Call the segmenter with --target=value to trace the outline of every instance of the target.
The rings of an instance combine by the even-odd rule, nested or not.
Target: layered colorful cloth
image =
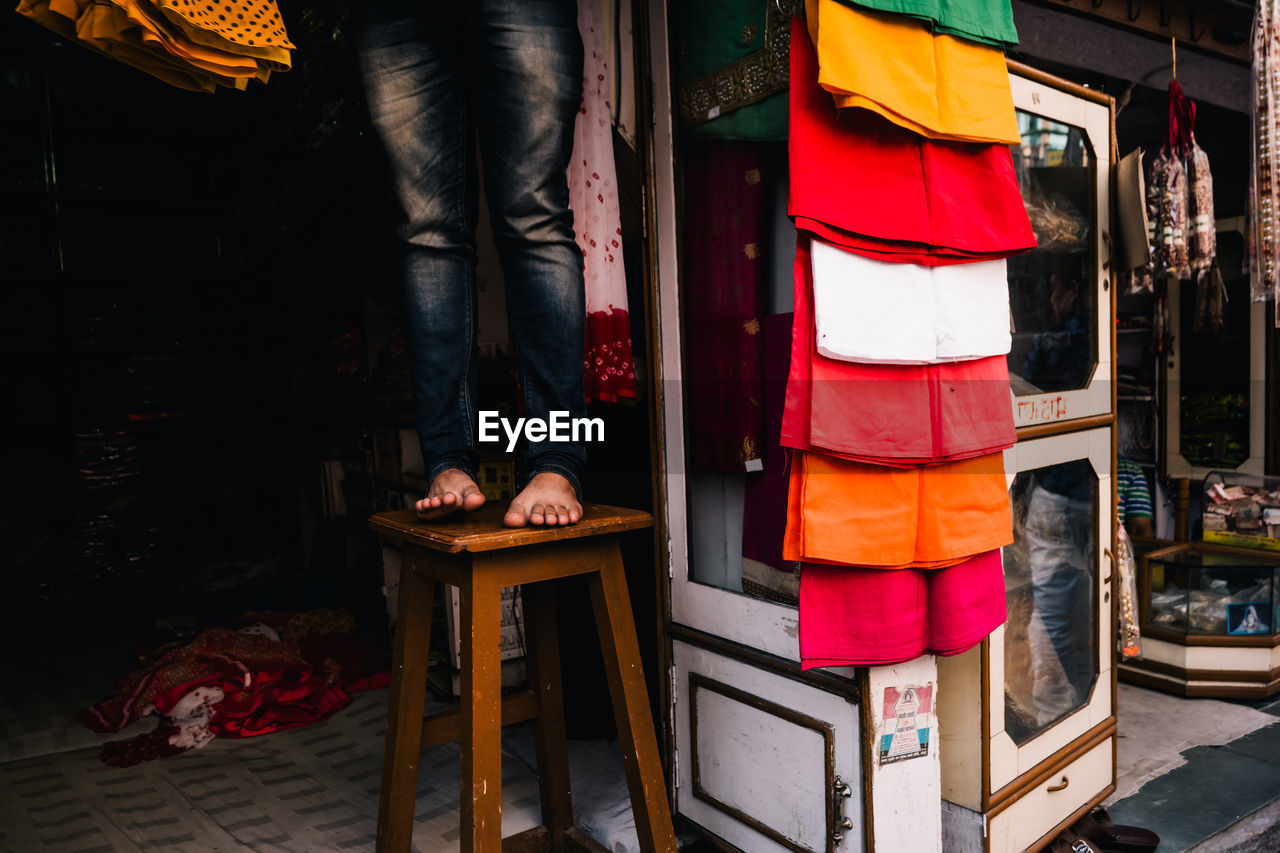
[[[609,74],[600,0],[579,0],[578,24],[584,47],[583,102],[575,122],[573,151],[567,175],[576,241],[583,254],[587,314],[584,379],[587,401],[611,402],[636,396],[635,364],[633,356],[619,202],[609,101]]]
[[[1018,185],[1009,149],[1007,145],[964,143],[924,139],[868,111],[858,110],[837,114],[830,97],[818,84],[817,57],[802,22],[792,24],[789,157],[790,179],[788,210],[798,229],[855,252],[882,260],[934,265],[1003,258],[1033,249],[1036,243]]]
[[[943,33],[968,39],[1004,50],[1017,46],[1018,39],[1009,0],[839,0],[843,5],[905,15],[926,22],[935,33]]]
[[[795,452],[792,457],[788,501],[788,517],[783,549],[783,559],[880,568],[943,567],[1012,543],[1013,534],[1002,452],[928,467],[892,468],[845,461],[821,453]]]
[[[741,142],[699,141],[688,146],[682,159],[685,169],[685,245],[693,248],[685,254],[684,310],[688,325],[685,377],[688,399],[697,403],[690,407],[692,460],[700,468],[729,471],[758,471],[762,469],[764,430],[762,375],[763,343],[761,333],[764,278],[767,266],[762,247],[766,231],[765,158],[760,146]]]
[[[1011,347],[1007,271],[1004,259],[934,267],[874,260],[817,239],[811,245],[817,350],[821,355],[838,360],[874,363],[921,364],[975,359],[1007,354]]]
[[[109,765],[126,766],[203,746],[216,737],[252,737],[305,725],[324,719],[350,703],[350,693],[387,684],[386,672],[374,676],[376,655],[356,644],[350,637],[330,634],[291,635],[261,621],[240,629],[214,628],[204,631],[189,644],[169,651],[153,663],[120,679],[115,693],[106,701],[78,712],[77,717],[87,727],[100,732],[116,731],[153,712],[161,718],[156,730],[127,741],[104,744],[100,758]]]
[[[801,567],[799,601],[799,644],[802,669],[836,665],[871,666],[899,663],[925,654],[954,655],[973,647],[1004,622],[1007,611],[1000,550],[992,550],[946,568],[889,570],[807,563]]]
[[[1002,356],[932,365],[859,364],[827,358],[818,352],[812,306],[812,273],[809,238],[799,235],[795,264],[794,310],[790,365],[780,439],[784,447],[822,452],[848,460],[892,466],[922,465],[985,455],[1011,447],[1015,440],[1007,362]]]
[[[806,0],[807,29],[817,49],[820,85],[833,96],[837,109],[860,108],[876,112],[898,125],[928,138],[1013,144],[1021,142],[1003,50],[930,30],[928,25],[915,19],[843,5],[835,0]]]
[[[211,92],[218,86],[244,90],[250,80],[267,81],[272,71],[290,70],[292,45],[274,0],[227,0],[216,5],[186,0],[19,0],[17,11],[63,36],[135,67],[167,83],[187,90]]]

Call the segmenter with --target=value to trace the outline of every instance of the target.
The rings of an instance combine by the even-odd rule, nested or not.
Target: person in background
[[[1150,489],[1143,470],[1135,461],[1122,457],[1118,457],[1117,472],[1117,520],[1131,536],[1155,536]]]

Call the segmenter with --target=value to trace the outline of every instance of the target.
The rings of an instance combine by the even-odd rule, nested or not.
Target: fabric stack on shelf
[[[64,37],[139,69],[171,85],[192,91],[213,92],[218,86],[244,90],[252,79],[266,83],[272,71],[290,70],[292,45],[274,0],[222,0],[216,3],[193,0],[19,0],[17,11]]]
[[[1000,549],[1014,539],[1002,452],[1015,442],[1006,358],[1010,348],[1008,290],[1004,258],[1036,247],[1007,145],[1020,141],[1002,48],[1017,42],[1007,1],[913,4],[908,16],[897,1],[806,0],[806,19],[793,21],[790,60],[790,212],[798,228],[791,357],[781,427],[781,445],[792,449],[782,560],[800,562],[800,652],[803,666],[885,665],[927,654],[957,654],[971,647],[1005,621],[1005,599]]]

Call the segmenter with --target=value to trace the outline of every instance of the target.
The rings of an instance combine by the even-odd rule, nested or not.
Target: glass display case
[[[1143,657],[1123,663],[1119,672],[1126,680],[1185,696],[1209,696],[1229,698],[1263,698],[1280,692],[1280,624],[1280,555],[1261,550],[1236,548],[1203,542],[1175,543],[1138,556],[1139,604]]]
[[[1191,543],[1155,551],[1142,557],[1140,611],[1143,633],[1183,641],[1189,636],[1230,636],[1274,639],[1273,635],[1280,634],[1275,621],[1277,600],[1273,592],[1280,581],[1280,554],[1275,557],[1205,549],[1203,545]]]

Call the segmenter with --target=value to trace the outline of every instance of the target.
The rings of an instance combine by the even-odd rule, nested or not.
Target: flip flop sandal
[[[1106,853],[1147,853],[1156,849],[1159,843],[1159,837],[1155,832],[1141,827],[1114,824],[1104,808],[1097,808],[1075,823],[1072,828],[1084,838],[1092,843]]]

